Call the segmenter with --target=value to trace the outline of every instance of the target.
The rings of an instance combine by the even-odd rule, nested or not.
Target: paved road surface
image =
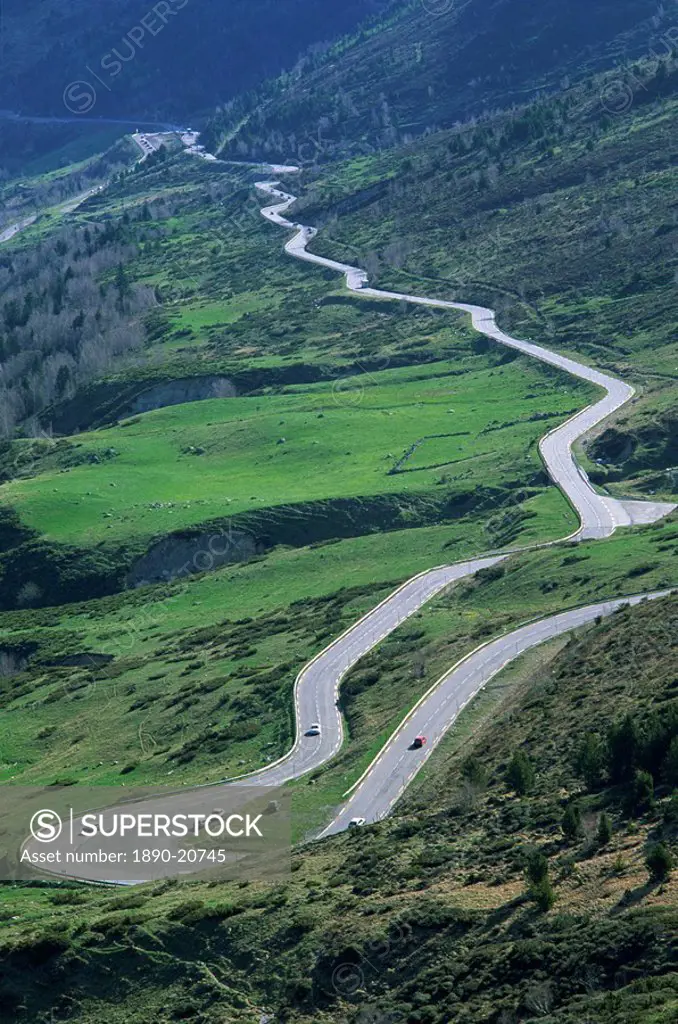
[[[247,777],[248,783],[277,786],[303,775],[321,766],[336,755],[343,741],[342,718],[337,706],[341,679],[364,655],[449,584],[502,561],[506,555],[496,555],[429,570],[411,579],[342,635],[302,670],[295,684],[295,702],[297,721],[297,734],[294,746],[288,755],[275,764]],[[321,735],[316,737],[304,735],[314,723],[321,723]]]
[[[627,606],[665,596],[669,591],[607,601],[565,612],[527,625],[481,646],[444,674],[422,698],[397,729],[358,782],[348,800],[320,836],[327,836],[345,830],[354,817],[372,823],[385,817],[425,763],[468,702],[505,666],[529,649]],[[408,582],[329,647],[300,674],[296,690],[298,736],[292,752],[281,761],[243,779],[188,790],[163,797],[154,797],[143,804],[143,812],[184,813],[215,813],[220,804],[233,801],[234,787],[243,786],[248,794],[258,785],[276,787],[319,766],[336,754],[342,739],[341,720],[335,704],[341,677],[357,660],[449,582],[502,560],[502,555],[429,571]],[[129,870],[117,877],[112,868],[95,866],[72,867],[63,865],[50,868],[51,875],[130,884]],[[79,837],[79,818],[75,825],[76,849],[83,854],[99,848],[102,842]],[[305,737],[302,732],[312,720],[324,723],[320,737]],[[428,738],[425,747],[412,749],[412,738],[422,734]],[[35,852],[41,848],[32,840],[26,845]]]
[[[55,212],[64,215],[70,214],[92,196],[102,191],[105,187],[104,184],[90,188],[85,192],[65,201],[60,205],[55,208]],[[0,244],[8,241],[29,227],[37,221],[39,214],[34,214],[0,231]]]
[[[37,214],[25,218],[22,220],[0,231],[0,244],[10,240],[16,235],[30,226],[37,220]]]
[[[328,835],[344,830],[353,818],[363,818],[369,823],[385,817],[414,777],[418,773],[463,709],[492,678],[514,659],[531,648],[602,617],[608,616],[622,607],[663,596],[666,592],[604,602],[562,613],[522,627],[511,633],[488,643],[466,657],[441,677],[388,741],[337,816],[321,835]],[[418,749],[411,749],[412,740],[419,735],[427,736],[426,746]]]
[[[506,555],[497,555],[430,570],[407,582],[350,628],[304,668],[296,680],[295,699],[297,734],[292,750],[276,763],[236,780],[188,789],[167,797],[153,797],[143,804],[144,813],[152,811],[173,814],[213,809],[233,798],[233,786],[243,786],[248,792],[259,786],[278,787],[323,765],[338,752],[343,740],[342,718],[337,705],[340,681],[346,673],[363,656],[436,594],[449,584],[503,560]],[[88,881],[105,880],[129,884],[129,873],[117,879],[96,865],[78,867],[66,866],[64,853],[64,863],[51,869],[52,874],[70,877],[77,871],[77,877]],[[79,836],[79,821],[75,826],[76,848],[82,854],[98,849],[100,841]],[[311,724],[321,723],[320,736],[305,736]],[[62,840],[64,852],[68,847],[69,837],[65,833]],[[40,845],[30,841],[27,848],[37,851]]]

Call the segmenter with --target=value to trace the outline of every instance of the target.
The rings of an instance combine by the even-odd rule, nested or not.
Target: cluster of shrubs
[[[595,791],[607,783],[620,787],[626,809],[631,814],[638,814],[651,809],[654,798],[655,785],[659,783],[673,788],[678,786],[678,700],[663,706],[661,712],[654,711],[641,717],[628,714],[610,726],[604,734],[588,733],[582,738],[575,751],[574,768],[590,790]]]

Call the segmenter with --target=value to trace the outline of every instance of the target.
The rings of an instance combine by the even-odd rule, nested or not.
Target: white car
[[[319,723],[313,723],[310,727],[306,732],[306,736],[320,736],[321,732],[321,727]]]
[[[356,828],[365,825],[366,821],[365,817],[355,817],[350,820],[348,827],[351,828]]]

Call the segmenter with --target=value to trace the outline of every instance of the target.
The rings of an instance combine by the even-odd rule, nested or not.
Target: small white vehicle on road
[[[348,824],[349,829],[358,827],[362,826],[366,824],[366,819],[363,817],[355,817],[350,820],[349,825]]]

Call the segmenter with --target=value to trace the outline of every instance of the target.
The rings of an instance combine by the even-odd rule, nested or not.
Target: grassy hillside
[[[303,665],[404,580],[428,568],[486,552],[564,538],[576,528],[574,513],[539,463],[537,438],[595,397],[592,389],[479,338],[463,316],[349,296],[337,275],[285,258],[282,234],[262,221],[253,168],[190,159],[175,142],[141,165],[97,162],[76,133],[61,157],[37,143],[25,182],[4,184],[3,199],[44,213],[0,252],[0,367],[4,384],[0,454],[0,782],[6,785],[189,785],[212,782],[260,767],[289,750],[294,732],[293,684]],[[677,517],[601,542],[561,543],[514,553],[506,562],[444,591],[362,659],[342,682],[345,741],[332,762],[291,785],[295,847],[291,876],[276,884],[166,881],[122,891],[51,882],[0,884],[0,1004],[7,1023],[139,1024],[336,1021],[365,1024],[673,1024],[677,1009],[678,710],[675,675],[676,595],[628,610],[532,652],[497,676],[465,711],[387,821],[319,842],[310,842],[417,699],[462,655],[530,620],[603,599],[676,588]],[[96,114],[130,108],[173,118],[293,62],[297,46],[333,35],[288,73],[221,110],[207,137],[229,154],[291,157],[310,168],[288,180],[300,220],[321,225],[315,249],[366,266],[378,285],[493,305],[506,327],[631,380],[638,398],[577,453],[592,480],[611,494],[675,496],[675,154],[671,135],[678,67],[649,53],[670,31],[675,5],[497,0],[378,4],[220,4],[204,1],[177,14],[97,100]],[[60,102],[62,75],[80,79],[84,53],[107,53],[142,10],[131,0],[104,15],[101,5],[9,4],[9,61],[1,72],[33,103]],[[54,196],[100,169],[115,175],[109,187],[65,218]],[[352,28],[364,13],[377,20],[359,31]]]
[[[44,205],[44,186],[56,184],[52,176],[60,178],[60,186],[69,185],[69,195],[80,187],[81,175],[107,179],[110,175],[110,167],[99,167],[109,162],[107,151],[121,144],[121,131],[126,130],[120,125],[74,124],[29,124],[22,121],[0,119],[0,180],[11,182],[2,188],[2,222],[9,222],[16,207],[29,201],[37,209]],[[138,158],[138,148],[129,142],[125,146],[128,156]],[[23,179],[20,186],[16,183],[17,177]],[[134,130],[135,125],[129,125],[129,130]]]
[[[22,415],[33,412],[46,435],[6,441],[0,449],[1,506],[7,525],[0,562],[4,607],[56,603],[117,591],[139,556],[168,535],[179,545],[230,525],[251,537],[257,551],[391,530],[422,528],[513,505],[513,519],[494,541],[565,535],[573,526],[560,497],[548,492],[536,445],[544,431],[593,398],[595,392],[576,381],[481,342],[463,316],[350,301],[334,275],[311,271],[283,260],[256,203],[248,203],[252,173],[205,166],[178,153],[138,166],[79,208],[65,234],[53,236],[45,218],[9,246],[4,312],[6,365],[23,387],[10,390]],[[42,367],[13,358],[40,330],[51,342]],[[150,579],[172,576],[186,559],[169,551],[158,557]],[[35,420],[27,418],[17,432],[40,433]],[[500,413],[495,406],[495,384],[506,399]],[[96,348],[88,343],[91,330],[100,331]],[[9,397],[3,412],[11,435]],[[44,267],[37,286],[34,267]]]
[[[639,401],[620,415],[614,432],[591,450],[602,465],[594,466],[593,479],[605,483],[671,494],[674,488],[675,418],[671,412],[676,374],[675,229],[672,199],[676,181],[675,154],[663,143],[676,106],[677,66],[671,62],[644,68],[647,74],[630,110],[612,117],[592,101],[604,80],[595,79],[556,98],[540,100],[509,115],[498,115],[476,126],[455,129],[388,153],[350,161],[317,174],[299,205],[299,217],[324,226],[314,249],[370,268],[372,279],[382,286],[491,305],[500,311],[500,322],[515,334],[553,345],[627,378],[639,388]]]
[[[475,490],[492,487],[499,489],[517,481],[527,486],[542,473],[536,442],[545,432],[584,404],[596,391],[572,386],[564,376],[551,375],[519,360],[497,369],[475,369],[473,356],[465,368],[461,361],[427,364],[425,369],[383,370],[363,383],[359,376],[346,378],[342,402],[331,384],[289,388],[285,395],[204,401],[152,412],[71,442],[42,446],[46,453],[41,463],[31,462],[31,479],[10,481],[3,489],[2,501],[16,510],[24,523],[52,540],[81,544],[116,543],[151,537],[199,523],[285,505],[334,498],[368,499],[379,494],[431,495],[432,500],[463,501]],[[501,387],[504,398],[498,420],[493,387]],[[496,466],[496,449],[501,440],[504,466]]]
[[[407,1020],[415,1022],[508,1020],[642,1024],[669,1024],[678,1006],[675,951],[676,881],[652,878],[644,861],[656,843],[675,844],[676,816],[670,762],[663,760],[668,732],[650,756],[645,741],[657,721],[675,721],[671,666],[676,600],[623,613],[572,640],[563,650],[549,648],[498,681],[491,714],[466,713],[465,742],[453,737],[435,754],[425,777],[389,821],[297,852],[290,881],[274,885],[148,885],[126,894],[68,887],[13,887],[5,899],[3,999],[8,1021],[54,1013],[76,1021],[219,1020],[252,1020],[261,1009],[287,1020]],[[654,790],[641,805],[632,798],[634,774],[650,757],[654,766]],[[591,735],[601,744],[600,775],[582,778],[582,744]],[[614,736],[629,721],[638,739],[620,776]],[[516,793],[509,770],[518,750],[530,769],[530,783]],[[629,666],[620,680],[617,657]],[[417,654],[402,648],[403,663]],[[640,657],[628,661],[629,644]]]
[[[421,570],[491,548],[510,537],[519,542],[541,539],[538,523],[567,532],[564,508],[536,500],[498,514],[479,514],[450,525],[399,531],[274,552],[251,563],[68,607],[18,611],[0,616],[0,647],[7,662],[1,697],[0,778],[26,784],[69,779],[80,784],[114,784],[121,776],[128,782],[164,782],[169,772],[175,782],[206,782],[266,763],[285,752],[292,738],[291,700],[293,680],[306,661],[401,582]],[[573,549],[568,545],[513,557],[503,570],[489,572],[440,596],[362,663],[344,682],[342,701],[349,738],[339,757],[318,774],[312,808],[303,786],[295,826],[301,834],[324,818],[412,704],[448,666],[479,643],[541,615],[603,599],[675,586],[676,524],[668,523]]]

